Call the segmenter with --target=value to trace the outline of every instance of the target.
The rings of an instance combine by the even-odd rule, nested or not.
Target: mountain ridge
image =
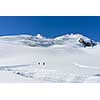
[[[88,42],[92,41],[91,40],[91,39],[83,35],[79,34],[80,33],[75,34],[71,33],[73,34],[67,34],[53,38],[47,38],[41,35],[41,34],[34,35],[30,35],[26,34],[28,35],[24,34],[16,35],[4,36],[0,36],[0,40],[8,41],[17,43],[30,46],[37,47],[39,46],[46,47],[57,45],[67,45],[68,44],[73,45],[71,44],[75,45],[79,45],[80,44],[79,41],[80,37],[81,38]]]

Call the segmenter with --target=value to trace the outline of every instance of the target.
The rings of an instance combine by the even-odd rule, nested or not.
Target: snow
[[[48,39],[38,34],[37,36],[27,35],[4,36],[1,36],[0,39],[0,82],[55,82],[65,83],[69,82],[71,83],[82,82],[80,83],[89,82],[100,82],[99,73],[100,75],[100,60],[99,62],[100,56],[100,46],[98,42],[97,45],[93,47],[87,47],[85,48],[80,45],[78,41],[80,38],[84,38],[84,40],[92,40],[80,34],[73,34],[69,35],[67,34],[63,36],[60,36],[56,38],[52,39]],[[45,63],[45,65],[42,64]]]
[[[44,38],[41,34],[37,34],[37,36],[36,37],[41,39]]]

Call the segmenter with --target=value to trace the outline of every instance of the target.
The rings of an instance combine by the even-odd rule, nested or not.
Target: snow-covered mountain
[[[68,34],[54,38],[50,39],[51,38],[46,38],[42,36],[39,34],[36,35],[38,36],[26,35],[21,35],[7,36],[2,36],[1,35],[0,40],[4,40],[9,42],[9,41],[14,43],[26,45],[34,47],[45,47],[54,46],[58,45],[56,46],[63,45],[68,45],[69,44],[75,46],[79,44],[78,40],[81,38],[82,38],[86,41],[90,41],[92,39],[89,39],[89,38],[79,34]]]
[[[72,82],[98,82],[100,83],[100,57],[100,46],[98,41],[98,43],[94,42],[98,45],[94,46],[86,47],[82,46],[79,42],[80,37],[81,38],[88,42],[92,41],[88,37],[78,34],[68,34],[54,38],[50,39],[51,38],[46,38],[38,34],[37,36],[27,35],[21,35],[5,36],[1,36],[0,39],[0,82],[62,82]]]

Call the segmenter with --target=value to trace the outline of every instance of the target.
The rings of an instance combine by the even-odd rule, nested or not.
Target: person
[[[45,65],[45,62],[43,62],[43,65]]]
[[[38,62],[38,65],[40,65],[40,62]]]

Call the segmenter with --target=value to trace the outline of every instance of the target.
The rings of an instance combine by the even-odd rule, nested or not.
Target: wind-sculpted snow
[[[88,47],[84,47],[79,43],[79,39],[82,38],[86,41],[90,41],[92,40],[82,35],[78,34],[65,35],[54,38],[46,38],[38,34],[37,36],[27,35],[6,36],[1,36],[0,39],[0,82],[44,82],[63,83],[75,83],[94,82],[99,82],[100,84],[100,44],[98,41],[97,44],[99,45]]]

